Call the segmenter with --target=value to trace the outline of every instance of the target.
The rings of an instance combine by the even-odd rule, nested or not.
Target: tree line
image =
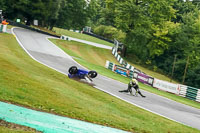
[[[93,29],[99,26],[103,27],[106,26],[115,28],[123,34],[121,41],[127,46],[127,58],[130,58],[156,71],[158,70],[172,77],[178,81],[183,82],[188,85],[200,88],[200,10],[200,2],[197,0],[189,1],[191,0],[0,0],[0,8],[3,10],[5,17],[14,20],[17,18],[25,19],[29,22],[31,22],[35,19],[39,20],[39,24],[44,27],[51,29],[55,26],[68,29],[72,28],[77,29],[81,29],[87,25],[92,27]]]
[[[79,29],[83,27],[83,25],[85,26],[88,20],[91,16],[89,15],[92,15],[92,11],[90,9],[88,2],[84,0],[1,0],[0,3],[0,7],[3,12],[4,18],[9,18],[7,19],[15,20],[18,18],[22,20],[22,21],[26,21],[29,25],[30,24],[34,21],[32,20],[38,20],[40,26],[45,27],[51,30],[54,26],[66,28],[79,28]]]

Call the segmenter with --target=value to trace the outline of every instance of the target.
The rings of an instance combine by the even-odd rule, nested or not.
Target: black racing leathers
[[[128,88],[126,90],[122,90],[118,92],[128,92],[126,93],[130,92],[131,95],[132,93],[132,86],[134,88],[136,92],[135,93],[136,97],[138,93],[139,94],[143,97],[146,97],[143,95],[142,94],[140,91],[139,86],[131,81],[130,83],[129,81]]]

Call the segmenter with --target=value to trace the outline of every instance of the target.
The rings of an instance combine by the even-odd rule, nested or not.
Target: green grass
[[[34,129],[27,127],[15,124],[10,123],[0,120],[0,133],[42,133],[40,132],[39,132]]]
[[[58,34],[61,35],[65,35],[71,37],[80,39],[88,41],[97,43],[102,44],[109,46],[113,46],[113,44],[108,42],[94,37],[84,34],[78,33],[71,31],[58,28],[55,28],[54,26],[53,31],[54,31]]]
[[[7,27],[7,29],[10,29],[14,27],[18,27],[16,26],[15,26],[8,24]]]
[[[8,128],[1,126],[0,127],[0,133],[35,133],[35,131],[25,131],[21,129],[14,129]]]
[[[72,56],[77,57],[75,60],[84,66],[90,69],[91,70],[95,70],[102,75],[104,75],[113,79],[118,80],[124,83],[128,83],[130,79],[125,77],[118,74],[116,74],[109,70],[104,67],[106,60],[108,60],[115,63],[119,63],[117,61],[111,53],[111,51],[109,50],[99,48],[88,45],[85,44],[72,41],[68,41],[51,39],[52,42],[57,45],[67,53]],[[200,109],[200,103],[181,97],[173,94],[161,91],[146,85],[140,83],[140,88],[147,91],[166,97],[175,101],[195,107]]]
[[[67,76],[57,72],[35,61],[28,56],[17,43],[15,39],[12,35],[0,33],[0,100],[22,105],[23,106],[43,111],[57,114],[77,119],[121,129],[133,132],[158,133],[176,132],[187,133],[195,133],[200,132],[199,130],[191,128],[151,113],[109,95],[90,86],[68,78]],[[73,51],[74,56],[81,58],[78,60],[85,62],[84,57]],[[96,65],[103,70],[103,66],[99,65],[104,63],[99,59],[99,64]],[[53,40],[58,43],[62,40]],[[91,68],[93,63],[88,63]],[[105,57],[109,59],[114,57]],[[80,54],[84,51],[80,50]],[[99,53],[103,51],[100,49]],[[110,55],[105,53],[106,56]],[[92,49],[88,48],[86,49],[90,50]]]

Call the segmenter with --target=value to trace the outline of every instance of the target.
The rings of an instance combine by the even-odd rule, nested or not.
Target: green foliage
[[[100,5],[97,0],[90,0],[90,4],[88,6],[87,11],[88,9],[89,21],[88,20],[87,25],[91,27],[95,26],[100,17],[99,13],[101,9]]]
[[[104,29],[107,27],[105,25],[101,25],[99,26],[94,29],[94,33],[99,35],[102,36],[103,36],[104,32]]]
[[[145,9],[146,7],[142,4],[138,4],[133,0],[126,0],[128,1],[120,2],[119,2],[116,8],[116,12],[115,25],[124,32],[126,33],[126,35],[125,44],[127,45],[129,54],[130,53],[134,53],[136,56],[140,57],[141,60],[145,61],[148,55],[148,50],[146,49],[146,45],[151,38],[151,31],[152,33],[150,17],[145,16]]]
[[[184,0],[179,0],[175,1],[175,2],[174,6],[173,6],[176,11],[177,11],[176,14],[176,18],[171,19],[175,22],[182,22],[183,20],[182,21],[183,14],[187,13],[192,12],[196,9],[195,8],[199,7],[197,6],[191,2],[190,1],[184,2],[182,1]]]
[[[56,25],[60,27],[68,28],[73,28],[82,29],[86,24],[89,18],[95,16],[97,12],[96,7],[95,0],[92,0],[90,5],[84,0],[47,0],[49,1],[43,0],[36,0],[38,1],[32,0],[3,0],[0,4],[5,6],[5,12],[6,18],[16,20],[14,19],[20,18],[22,21],[27,20],[28,23],[33,23],[31,22],[35,19],[39,20],[39,25],[51,29]]]
[[[174,59],[175,55],[177,55],[175,70],[175,78],[181,81],[183,76],[184,70],[188,56],[189,56],[188,72],[191,71],[199,65],[200,53],[200,34],[199,36],[200,28],[199,11],[200,7],[199,4],[188,1],[186,2],[179,0],[180,1],[171,0],[167,1],[163,0],[154,1],[156,0],[146,0],[142,1],[132,0],[125,1],[118,1],[115,8],[115,26],[120,29],[126,33],[125,43],[128,48],[128,56],[133,54],[140,58],[142,64],[148,62],[149,66],[152,65],[151,68],[156,67],[161,70],[168,75],[171,75],[172,66]],[[188,80],[189,78],[186,73],[186,84],[193,84],[193,86],[200,87],[200,84],[194,83]]]
[[[199,15],[200,15],[199,11],[194,12],[186,13],[182,15],[182,19],[183,23],[176,24],[171,28],[169,30],[169,34],[166,36],[168,37],[173,41],[169,42],[168,43],[168,49],[166,49],[164,53],[158,57],[154,58],[155,62],[154,63],[160,68],[167,73],[171,73],[174,56],[177,55],[177,59],[175,63],[175,67],[174,76],[178,81],[182,82],[185,69],[187,61],[187,58],[189,58],[188,68],[186,71],[186,75],[185,84],[190,85],[196,87],[200,87],[200,84],[196,82],[193,76],[198,76],[198,73],[196,73],[196,70],[199,65],[200,60],[200,51],[199,53],[200,47],[200,42]]]
[[[81,29],[86,25],[89,15],[86,13],[88,13],[86,1],[84,0],[63,0],[61,4],[61,8],[59,12],[59,18],[57,22],[57,26],[69,29],[71,28],[76,29]]]
[[[4,12],[5,8],[5,0],[1,0],[0,3],[0,10],[3,10]]]
[[[186,83],[191,86],[195,86],[198,87],[199,86],[200,78],[200,64],[196,65],[198,66],[191,68],[193,69],[189,69],[187,75],[186,79]]]
[[[35,19],[39,20],[39,24],[42,26],[46,26],[48,28],[52,28],[55,24],[56,19],[57,21],[59,8],[60,2],[62,0],[51,0],[47,1],[37,0],[38,1],[32,0],[8,0],[4,2],[6,7],[5,12],[6,18],[10,19],[14,19],[20,18],[22,21],[27,20],[28,23],[33,23],[31,22]]]
[[[170,30],[175,27],[173,22],[166,21],[162,26],[161,28],[156,25],[152,25],[152,29],[154,30],[153,38],[152,39],[147,45],[148,49],[149,47],[150,57],[154,58],[155,56],[159,56],[164,53],[164,51],[168,49],[169,45],[168,47],[169,42],[171,42],[171,38],[167,36],[169,34],[169,30]]]
[[[94,33],[96,34],[112,40],[114,40],[114,38],[122,42],[124,41],[126,35],[125,34],[125,33],[120,30],[116,29],[115,27],[109,26],[101,25],[99,26],[94,29]]]

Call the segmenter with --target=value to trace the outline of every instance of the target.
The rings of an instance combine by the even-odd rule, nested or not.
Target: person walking
[[[136,92],[135,91],[135,95],[136,97],[139,93],[142,97],[147,97],[145,96],[141,93],[139,87],[138,82],[134,77],[128,84],[128,89],[124,90],[120,90],[119,92],[128,92],[126,93],[131,92],[129,93],[133,95],[132,92],[132,86],[134,88]]]

